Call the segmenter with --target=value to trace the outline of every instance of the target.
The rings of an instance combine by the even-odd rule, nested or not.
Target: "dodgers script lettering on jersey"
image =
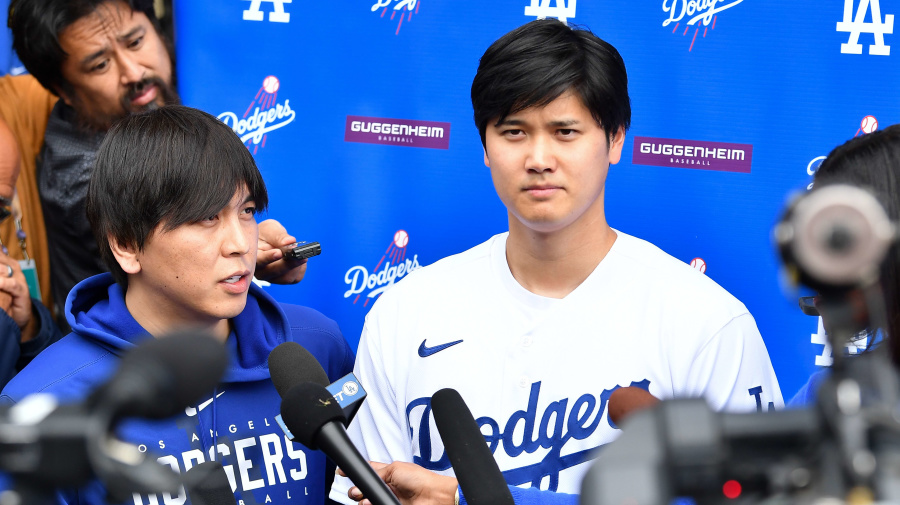
[[[500,448],[510,457],[514,458],[523,454],[532,454],[543,448],[548,451],[539,463],[503,471],[506,481],[511,485],[529,484],[540,488],[542,480],[549,479],[548,490],[557,491],[560,472],[591,459],[597,446],[569,454],[564,454],[565,444],[571,440],[583,440],[592,436],[601,426],[609,397],[619,386],[604,390],[597,397],[587,392],[573,401],[569,398],[561,398],[550,403],[539,416],[537,410],[542,382],[534,382],[531,387],[528,403],[525,409],[514,412],[507,420],[499,422],[491,417],[480,417],[476,420],[493,454]],[[431,470],[440,471],[449,469],[452,465],[442,447],[440,454],[436,454],[431,445],[431,412],[430,397],[415,399],[406,406],[406,413],[410,437],[418,447],[418,455],[414,455],[413,462]],[[649,390],[650,380],[632,382],[630,386]],[[606,425],[611,429],[618,429],[606,416]],[[517,441],[519,432],[522,438]]]
[[[488,416],[479,417],[476,421],[492,453],[501,448],[508,457],[515,458],[523,454],[532,454],[541,449],[548,450],[540,462],[502,471],[507,484],[519,486],[525,484],[554,491],[558,489],[560,472],[590,460],[594,457],[598,445],[571,453],[565,453],[565,447],[568,441],[589,439],[598,429],[619,430],[607,414],[609,397],[620,385],[604,390],[597,396],[585,392],[572,403],[570,398],[563,398],[550,402],[539,416],[537,410],[541,389],[541,382],[534,382],[531,386],[528,403],[524,410],[515,411],[503,424]],[[431,402],[429,396],[411,401],[405,409],[410,438],[418,450],[414,451],[413,462],[430,470],[441,471],[452,468],[449,458],[442,447],[438,454],[432,446],[431,415]],[[764,400],[764,387],[755,386],[747,389],[747,394],[755,400],[757,412],[775,410],[774,402]],[[632,381],[630,385],[649,391],[651,380]]]

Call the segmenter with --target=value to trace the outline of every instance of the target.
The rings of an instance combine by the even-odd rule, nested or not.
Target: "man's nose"
[[[139,62],[136,55],[125,53],[119,57],[120,73],[121,83],[127,86],[141,81],[144,77],[147,69]]]
[[[250,252],[250,247],[257,244],[251,244],[251,237],[246,227],[238,217],[232,219],[228,219],[224,226],[223,252],[227,255],[243,255]]]
[[[537,135],[530,140],[530,147],[526,161],[526,168],[531,171],[543,172],[544,171],[553,171],[556,167],[556,161],[554,145],[551,139],[544,135]]]

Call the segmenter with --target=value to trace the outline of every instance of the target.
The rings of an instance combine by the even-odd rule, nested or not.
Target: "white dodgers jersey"
[[[550,299],[533,294],[514,281],[506,261],[506,233],[470,250],[414,272],[380,298],[367,317],[354,369],[369,395],[350,427],[350,436],[366,458],[379,462],[408,461],[440,473],[453,473],[431,414],[430,396],[446,386],[458,390],[472,412],[508,484],[576,494],[596,448],[613,440],[620,431],[607,417],[608,396],[618,387],[639,386],[659,398],[702,396],[717,410],[752,411],[782,408],[783,401],[766,348],[746,307],[706,276],[642,240],[618,232],[613,247],[588,278],[564,299]],[[337,478],[330,498],[348,503],[349,479]]]

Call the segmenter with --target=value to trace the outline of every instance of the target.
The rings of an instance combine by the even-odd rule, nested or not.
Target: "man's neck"
[[[518,283],[531,292],[541,296],[561,299],[576,289],[596,268],[610,250],[617,237],[616,233],[610,228],[604,219],[580,226],[570,226],[558,231],[543,233],[535,231],[525,226],[510,214],[510,231],[506,246],[506,255],[511,273]]]
[[[222,342],[226,340],[230,332],[229,321],[224,319],[205,321],[178,317],[177,307],[164,307],[145,296],[141,290],[129,288],[125,294],[125,303],[129,312],[138,324],[152,336],[158,338],[180,329],[189,329],[207,332]]]

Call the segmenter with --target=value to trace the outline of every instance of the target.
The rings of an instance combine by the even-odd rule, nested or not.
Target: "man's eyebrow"
[[[565,127],[578,125],[580,122],[574,119],[569,119],[563,120],[552,121],[548,123],[549,126],[558,127]]]
[[[143,33],[146,29],[142,26],[137,26],[127,33],[118,37],[119,41],[124,41],[129,40],[133,38],[140,33]]]
[[[81,66],[87,66],[94,60],[104,55],[110,51],[110,47],[106,46],[88,55],[81,60]],[[144,32],[145,28],[142,26],[137,26],[125,34],[118,37],[118,41],[127,41]]]
[[[573,119],[566,119],[564,120],[559,120],[551,121],[547,123],[548,126],[561,128],[578,125],[580,121]],[[494,125],[495,127],[510,126],[519,126],[527,124],[526,121],[518,119],[504,119],[499,121]]]
[[[495,127],[508,126],[518,126],[526,124],[526,122],[522,120],[518,119],[513,119],[505,118],[500,120],[494,125]]]
[[[87,66],[94,60],[99,58],[109,52],[109,46],[102,48],[95,52],[90,54],[81,60],[81,66]]]

